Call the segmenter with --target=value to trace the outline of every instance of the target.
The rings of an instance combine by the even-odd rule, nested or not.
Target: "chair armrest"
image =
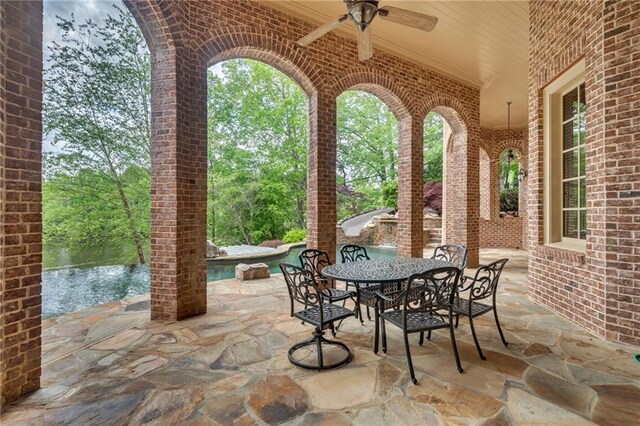
[[[456,291],[460,292],[464,292],[469,290],[472,288],[475,283],[475,278],[468,276],[464,275],[466,276],[461,276],[460,281],[460,282]]]

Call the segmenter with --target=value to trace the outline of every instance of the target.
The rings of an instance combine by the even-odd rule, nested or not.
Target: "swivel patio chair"
[[[324,330],[332,327],[334,323],[355,315],[354,312],[342,306],[326,303],[321,295],[322,289],[314,278],[312,273],[304,269],[290,264],[280,263],[279,265],[286,283],[290,298],[291,316],[300,319],[304,323],[308,323],[316,327],[310,339],[293,345],[288,352],[288,357],[291,363],[301,368],[312,369],[320,371],[339,367],[350,362],[352,357],[349,348],[343,343],[326,339],[324,335]],[[304,363],[294,358],[294,353],[300,349],[312,345],[317,347],[317,364]],[[344,357],[333,363],[325,365],[323,351],[323,346],[335,346],[346,352]],[[304,310],[296,311],[296,302],[304,306]]]
[[[321,274],[321,270],[326,266],[332,265],[327,252],[315,249],[306,249],[300,252],[299,257],[301,267],[311,272],[316,282],[320,285],[322,298],[327,300],[330,304],[338,301],[342,301],[344,306],[347,299],[352,299],[355,304],[354,312],[359,315],[358,304],[356,298],[356,293],[346,290],[336,289],[334,280],[326,278]],[[332,329],[333,333],[335,337],[335,329]]]
[[[479,355],[482,360],[486,360],[478,341],[474,325],[473,319],[488,312],[493,311],[496,325],[502,341],[505,346],[509,346],[508,345],[501,328],[497,312],[496,303],[496,298],[497,288],[502,271],[506,263],[509,259],[504,258],[492,263],[488,265],[479,267],[473,278],[466,276],[461,278],[461,282],[454,298],[452,305],[452,309],[456,316],[456,328],[458,325],[459,315],[468,317],[473,338]],[[464,293],[469,292],[467,298],[459,296],[459,293]],[[478,302],[491,298],[488,304]]]
[[[461,270],[461,274],[463,274],[467,264],[467,250],[465,246],[461,244],[444,244],[436,247],[431,258],[434,259],[441,260],[452,263],[456,267]]]
[[[413,383],[417,384],[412,362],[408,336],[411,333],[422,333],[440,329],[449,328],[452,348],[458,370],[461,374],[464,370],[461,365],[457,348],[453,323],[453,316],[452,305],[455,295],[455,291],[461,271],[454,267],[445,267],[430,270],[410,277],[405,288],[396,292],[385,294],[376,291],[379,305],[378,309],[381,322],[383,352],[386,352],[387,345],[386,338],[386,321],[402,329],[409,371]],[[448,314],[446,319],[439,311],[446,310]],[[391,306],[391,310],[385,311],[383,304]],[[420,345],[424,342],[421,336]],[[376,332],[376,348],[378,336]]]
[[[360,306],[360,304],[365,304],[367,313],[368,320],[371,321],[370,311],[370,307],[376,308],[376,299],[374,294],[368,291],[361,291],[361,289],[370,288],[379,288],[379,285],[375,284],[357,284],[350,282],[346,282],[346,289],[348,290],[350,286],[354,287],[356,291],[356,298],[358,314],[361,324],[364,323]],[[370,259],[365,247],[352,244],[346,244],[341,247],[340,251],[342,263],[356,262]]]

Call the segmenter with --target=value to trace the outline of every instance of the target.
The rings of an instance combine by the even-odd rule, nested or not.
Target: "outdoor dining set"
[[[479,357],[485,360],[474,325],[474,318],[493,311],[497,329],[504,345],[508,345],[501,328],[496,307],[496,292],[501,273],[508,259],[502,259],[479,267],[473,276],[465,276],[467,249],[461,244],[447,244],[436,247],[430,259],[400,257],[380,259],[370,259],[365,247],[350,244],[342,246],[340,253],[342,264],[332,264],[327,253],[316,249],[305,249],[299,254],[300,266],[281,262],[280,267],[287,285],[291,304],[291,316],[316,327],[310,339],[294,344],[288,352],[290,362],[299,367],[321,371],[341,367],[352,360],[351,350],[344,343],[323,337],[327,329],[335,338],[342,321],[354,316],[364,324],[363,307],[370,321],[372,311],[375,331],[373,352],[377,354],[381,343],[383,353],[387,352],[387,323],[402,330],[407,361],[412,383],[417,383],[411,356],[409,334],[417,334],[419,346],[423,345],[425,337],[430,341],[433,330],[448,329],[458,372],[463,372],[454,334],[461,316],[467,317]],[[315,348],[317,360],[312,361],[296,355],[299,350]],[[341,357],[334,357],[327,363],[324,356],[328,348],[344,352]],[[335,281],[346,282],[344,289],[336,288]],[[350,299],[355,307],[351,309],[345,305]]]

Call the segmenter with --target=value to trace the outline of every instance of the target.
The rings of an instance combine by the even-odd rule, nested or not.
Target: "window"
[[[562,196],[563,200],[562,211],[562,238],[586,239],[586,190],[585,167],[585,135],[586,107],[584,90],[586,86],[582,83],[562,96],[562,129]]]
[[[564,73],[545,88],[544,94],[544,224],[545,244],[554,245],[573,250],[584,251],[586,246],[585,242],[587,233],[585,160],[586,112],[586,102],[584,78],[584,62],[582,61]]]

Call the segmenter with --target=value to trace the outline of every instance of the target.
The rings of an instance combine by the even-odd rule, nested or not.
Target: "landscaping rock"
[[[255,264],[238,264],[235,268],[235,278],[241,281],[250,280],[269,278],[270,274],[268,265],[264,263],[259,263]]]

